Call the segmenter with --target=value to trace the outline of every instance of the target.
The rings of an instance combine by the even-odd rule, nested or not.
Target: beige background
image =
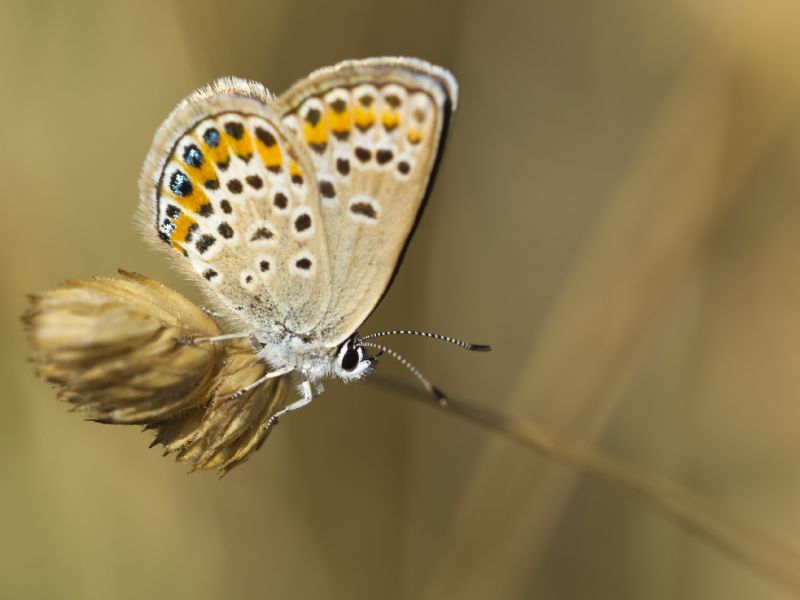
[[[658,475],[684,484],[717,506],[800,545],[800,368],[800,35],[800,5],[790,0],[753,3],[717,0],[519,2],[187,1],[168,3],[43,3],[0,1],[2,232],[0,236],[0,374],[5,388],[0,405],[0,596],[7,598],[411,598],[776,599],[789,597],[618,488],[578,479],[500,438],[374,385],[329,384],[327,394],[285,422],[255,458],[220,482],[213,474],[188,475],[135,430],[86,423],[55,400],[53,390],[33,376],[20,320],[28,294],[71,278],[112,274],[118,266],[148,274],[198,297],[143,243],[133,225],[138,171],[156,127],[176,102],[194,88],[222,74],[253,77],[278,92],[312,69],[346,58],[391,54],[419,56],[452,69],[461,84],[461,102],[437,187],[400,277],[365,331],[394,326],[432,329],[495,344],[491,355],[472,355],[419,339],[395,342],[445,391],[514,412]],[[403,375],[387,361],[381,369]]]

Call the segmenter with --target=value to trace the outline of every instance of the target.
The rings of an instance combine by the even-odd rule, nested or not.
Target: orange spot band
[[[185,242],[189,229],[195,222],[195,220],[185,214],[181,214],[175,222],[175,228],[170,236],[173,243],[178,242]]]

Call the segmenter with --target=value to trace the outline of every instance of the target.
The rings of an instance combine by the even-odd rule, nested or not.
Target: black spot
[[[291,181],[294,183],[298,185],[302,185],[304,180],[303,179],[302,175],[299,174],[295,174],[291,176]]]
[[[298,216],[295,221],[295,229],[299,232],[305,231],[310,228],[312,223],[310,215],[304,213]]]
[[[276,140],[272,133],[258,126],[255,130],[256,137],[267,147],[275,146]]]
[[[255,189],[260,189],[263,185],[263,181],[260,176],[256,175],[248,175],[245,179],[249,186]]]
[[[245,280],[245,282],[249,284],[250,283],[254,280],[253,279],[252,275],[246,275]]]
[[[167,216],[173,219],[177,218],[180,214],[180,212],[181,212],[179,208],[173,205],[168,205],[165,211]]]
[[[362,147],[355,147],[355,156],[362,162],[368,162],[371,158],[372,154],[370,150]]]
[[[196,247],[199,253],[202,254],[204,253],[215,243],[216,239],[211,235],[207,234],[203,234],[196,243]]]
[[[371,204],[364,202],[357,202],[350,205],[350,210],[355,214],[362,215],[373,220],[377,218],[377,214],[374,208]]]
[[[207,189],[211,190],[215,190],[219,189],[220,183],[219,185],[219,180],[215,178],[213,178],[208,180],[204,183],[204,187]]]
[[[402,174],[405,175],[409,173],[410,169],[410,164],[406,161],[400,161],[397,166],[398,171]]]
[[[263,239],[270,239],[273,237],[273,233],[265,227],[259,227],[254,233],[251,237],[249,241],[255,241]]]
[[[193,186],[187,175],[180,171],[177,171],[172,174],[170,181],[170,190],[178,196],[185,197],[191,195],[193,191]]]
[[[285,209],[288,205],[288,199],[286,195],[281,192],[277,192],[274,197],[273,202],[274,206],[280,209]]]
[[[318,143],[310,142],[309,147],[314,151],[319,154],[322,154],[325,150],[327,146],[327,144],[323,142],[324,143]]]
[[[165,234],[171,239],[176,228],[176,226],[169,219],[165,219],[161,226],[156,229],[161,233],[159,234]],[[161,236],[163,240],[163,236]]]
[[[192,144],[185,148],[183,156],[185,162],[192,167],[198,168],[202,166],[204,159],[203,155],[199,148],[196,145]]]
[[[261,260],[259,264],[260,269],[263,273],[264,272],[268,271],[270,267],[270,263],[266,260]]]
[[[228,190],[235,194],[239,194],[243,191],[243,187],[241,182],[237,179],[232,179],[227,182],[227,186]]]
[[[218,274],[215,270],[211,269],[208,269],[203,272],[203,277],[210,281],[210,280],[218,275]]]
[[[191,242],[195,233],[199,228],[199,227],[197,223],[192,223],[189,227],[184,241],[187,243]]]
[[[230,225],[226,222],[222,222],[218,227],[218,231],[223,238],[228,239],[232,238],[234,234],[234,231]]]
[[[311,268],[312,264],[311,260],[307,258],[302,258],[298,260],[295,262],[297,268],[305,270],[309,270]]]
[[[393,122],[389,123],[390,122],[384,122],[383,125],[385,131],[390,132],[397,128],[398,127],[398,123],[397,122]]]
[[[160,239],[169,244],[170,242],[170,235],[163,231],[159,231],[159,235]]]
[[[344,129],[346,130],[333,130],[333,134],[337,139],[341,141],[345,141],[349,138],[350,134],[350,130]]]
[[[203,203],[199,208],[197,212],[203,217],[207,217],[213,214],[213,208],[212,204],[208,203]]]
[[[321,195],[325,198],[333,198],[336,194],[334,186],[330,181],[320,181],[319,186],[319,190]]]
[[[249,163],[253,155],[252,153],[247,153],[243,154],[237,154],[237,157],[242,160],[245,164]]]
[[[218,162],[217,161],[217,166],[221,171],[225,171],[229,168],[230,161],[231,160],[227,159],[226,160]]]
[[[220,135],[217,129],[212,127],[208,129],[204,132],[203,137],[204,141],[208,146],[213,148],[218,146],[220,142]]]
[[[176,226],[169,218],[165,218],[162,223],[160,227],[157,227],[157,230],[166,234],[171,237],[176,228]]]
[[[366,94],[361,96],[358,100],[361,105],[367,108],[371,106],[374,101],[374,97],[370,95]]]
[[[343,99],[339,98],[330,103],[330,106],[333,111],[338,114],[344,113],[347,107],[347,103]]]
[[[376,153],[376,159],[379,164],[385,164],[389,162],[393,159],[393,153],[391,150],[383,149],[379,149]]]
[[[271,172],[272,173],[278,174],[282,172],[282,166],[278,164],[279,165],[273,165],[267,166],[267,170]]]
[[[350,171],[350,164],[348,159],[342,158],[338,158],[336,164],[337,171],[343,176],[347,176]]]
[[[386,96],[385,100],[391,107],[396,109],[400,106],[401,102],[400,98],[396,95],[392,94]]]
[[[314,126],[320,121],[321,115],[320,111],[314,108],[307,110],[305,117],[305,120],[313,126]]]
[[[231,214],[232,210],[232,208],[230,202],[226,199],[224,199],[220,201],[220,207],[225,214]]]
[[[226,132],[232,137],[237,140],[242,139],[244,133],[244,129],[242,124],[237,122],[227,122],[224,126]]]

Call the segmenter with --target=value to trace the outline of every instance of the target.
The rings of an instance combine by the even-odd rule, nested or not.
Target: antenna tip
[[[468,348],[469,350],[474,351],[487,352],[492,350],[492,349],[491,345],[475,344],[470,344]]]
[[[438,402],[441,407],[446,407],[448,404],[448,399],[446,395],[437,387],[431,384],[431,391],[436,398]]]

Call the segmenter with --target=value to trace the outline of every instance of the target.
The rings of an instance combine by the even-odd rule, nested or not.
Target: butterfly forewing
[[[215,93],[197,94],[172,114],[163,127],[171,133],[166,159],[156,164],[154,176],[143,179],[159,238],[183,257],[183,264],[222,300],[222,304],[251,328],[266,330],[285,328],[302,335],[312,329],[327,306],[330,294],[328,255],[313,169],[303,149],[298,147],[265,99],[251,99],[236,93],[248,83],[235,80],[228,85],[215,84]]]
[[[317,328],[323,338],[335,345],[352,334],[374,309],[390,283],[424,204],[441,147],[450,111],[456,100],[456,85],[449,73],[420,61],[392,59],[347,62],[312,74],[276,100],[274,108],[282,114],[284,123],[310,157],[314,168],[330,256],[331,286],[334,292]]]

